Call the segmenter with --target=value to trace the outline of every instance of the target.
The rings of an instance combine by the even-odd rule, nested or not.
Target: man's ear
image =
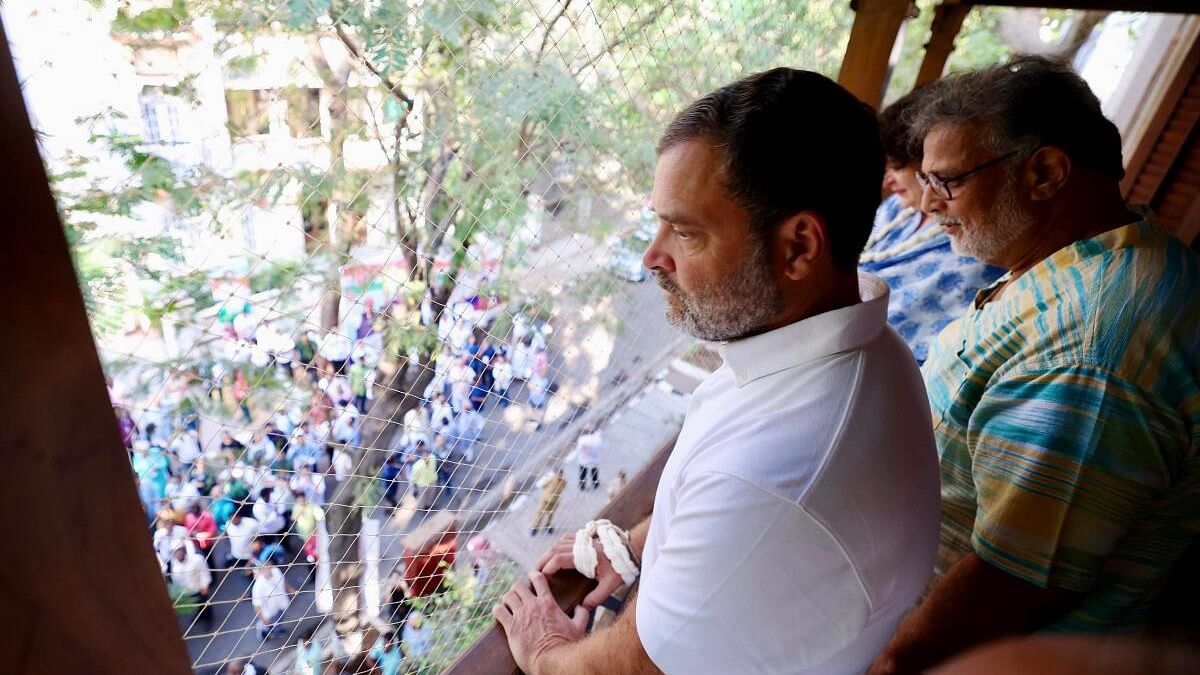
[[[802,211],[786,219],[777,230],[775,249],[784,274],[789,280],[798,281],[809,276],[818,259],[828,250],[829,244],[825,222],[821,216],[811,211]]]
[[[1045,146],[1037,150],[1025,163],[1025,176],[1030,198],[1035,201],[1045,201],[1055,196],[1065,185],[1071,174],[1071,161],[1068,155],[1059,148],[1052,146]]]

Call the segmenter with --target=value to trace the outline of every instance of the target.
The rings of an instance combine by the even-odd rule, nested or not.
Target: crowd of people
[[[327,502],[339,484],[364,473],[381,484],[384,504],[398,506],[410,490],[417,509],[427,511],[453,504],[458,481],[477,458],[493,408],[507,409],[522,392],[530,421],[540,431],[552,385],[548,351],[549,325],[518,312],[500,340],[487,332],[506,309],[498,297],[473,294],[465,286],[450,299],[436,326],[442,347],[428,366],[433,371],[419,406],[407,412],[401,428],[391,430],[388,459],[379,467],[366,467],[354,458],[362,443],[363,424],[381,390],[378,376],[390,306],[378,313],[369,299],[343,324],[319,339],[304,329],[293,339],[282,329],[258,316],[249,302],[227,300],[218,315],[219,335],[207,364],[173,373],[150,398],[140,400],[110,379],[110,394],[153,537],[153,546],[176,606],[194,609],[197,623],[213,625],[211,598],[221,575],[245,574],[258,634],[266,641],[280,632],[280,621],[297,591],[284,573],[293,568],[304,569],[306,585],[321,554],[319,543]],[[373,652],[386,673],[400,644],[410,664],[429,646],[428,627],[419,613],[400,619],[395,636],[384,636]],[[425,323],[433,322],[432,293],[416,308]],[[255,664],[232,661],[229,666],[253,670]]]

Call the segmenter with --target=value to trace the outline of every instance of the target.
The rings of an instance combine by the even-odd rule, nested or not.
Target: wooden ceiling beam
[[[889,58],[901,25],[914,6],[911,0],[852,0],[851,5],[856,13],[845,55],[838,77],[838,82],[857,97],[877,109],[882,101],[888,71]]]
[[[955,40],[961,29],[965,18],[973,7],[972,2],[944,2],[936,6],[929,40],[925,46],[925,54],[915,83],[916,87],[924,86],[935,81],[941,77],[948,59],[955,46]]]
[[[1092,10],[1194,14],[1200,14],[1200,5],[1194,0],[987,0],[973,4],[1003,7]],[[969,4],[960,3],[955,0],[948,0],[943,4]]]

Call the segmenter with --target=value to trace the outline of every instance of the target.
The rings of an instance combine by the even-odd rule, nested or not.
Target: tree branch
[[[572,77],[577,77],[594,64],[636,34],[657,20],[670,4],[669,2],[663,2],[654,9],[645,17],[623,31],[611,41],[596,55],[590,58],[580,66],[571,72]]]
[[[543,35],[542,40],[534,59],[532,69],[536,77],[536,71],[545,53],[551,35],[557,22],[565,15],[572,1],[573,0],[564,0],[563,4],[560,10],[547,25],[545,33]]]
[[[391,94],[402,104],[411,110],[414,101],[400,88],[400,84],[393,82],[387,77],[363,54],[361,49],[345,31],[344,27],[340,22],[335,24],[335,31],[340,41],[357,61],[380,80]]]

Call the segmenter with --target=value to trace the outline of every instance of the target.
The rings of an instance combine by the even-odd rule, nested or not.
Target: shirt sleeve
[[[1067,365],[1013,374],[988,388],[969,420],[968,441],[973,457],[972,472],[977,494],[977,511],[971,546],[980,557],[999,568],[1039,586],[1084,591],[1090,587],[1106,557],[1154,499],[1170,485],[1175,452],[1187,446],[1187,432],[1177,414],[1132,383],[1101,368],[1087,365]]]
[[[649,657],[666,673],[739,673],[804,672],[825,662],[849,645],[862,631],[870,613],[867,597],[844,551],[827,529],[798,505],[736,477],[717,472],[688,478],[681,488],[651,569],[643,577],[636,603],[637,633]]]

